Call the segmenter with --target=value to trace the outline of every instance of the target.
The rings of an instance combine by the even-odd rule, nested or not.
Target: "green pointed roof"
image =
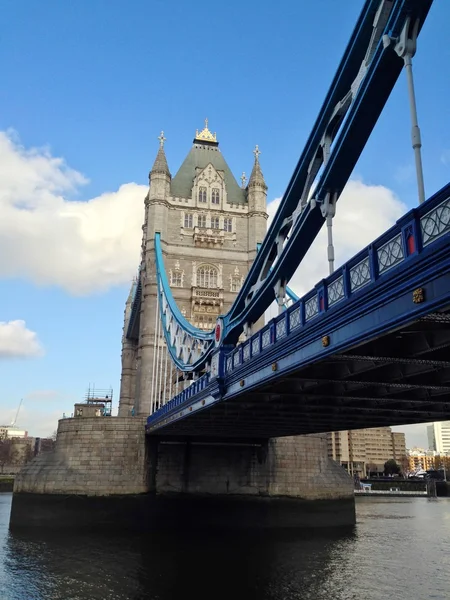
[[[229,203],[238,204],[244,204],[247,202],[245,190],[239,186],[218,147],[217,143],[206,143],[196,138],[194,144],[171,183],[171,195],[175,197],[180,197],[187,198],[191,197],[191,193],[196,172],[196,168],[205,169],[210,163],[217,171],[223,171],[227,193],[227,199]]]

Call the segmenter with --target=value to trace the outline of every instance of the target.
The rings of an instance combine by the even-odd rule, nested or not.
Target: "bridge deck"
[[[148,418],[147,433],[168,436],[196,436],[260,438],[338,430],[443,420],[450,417],[450,184],[418,208],[409,212],[391,229],[236,349],[220,347],[212,358],[211,371]]]
[[[267,384],[213,404],[206,410],[198,411],[160,429],[159,433],[165,436],[194,436],[262,438],[330,431],[422,422],[445,419],[450,416],[450,311],[430,315],[394,332],[362,344],[350,351],[333,355],[277,378]]]

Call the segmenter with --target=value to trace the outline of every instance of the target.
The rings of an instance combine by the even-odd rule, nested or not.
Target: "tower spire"
[[[155,173],[160,173],[171,177],[164,149],[164,144],[166,140],[164,136],[164,132],[162,130],[158,138],[160,145],[152,168],[150,172],[150,176]]]
[[[267,190],[267,186],[265,182],[263,174],[261,170],[259,159],[261,152],[259,149],[258,144],[253,151],[254,156],[255,156],[253,168],[249,179],[248,188],[256,186],[260,186],[265,190]]]

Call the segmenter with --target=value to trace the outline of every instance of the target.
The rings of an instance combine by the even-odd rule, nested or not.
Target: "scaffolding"
[[[95,388],[95,385],[88,384],[89,386],[85,396],[85,402],[90,405],[101,405],[103,412],[103,416],[111,416],[112,412],[113,389],[111,387],[107,389],[101,389]]]

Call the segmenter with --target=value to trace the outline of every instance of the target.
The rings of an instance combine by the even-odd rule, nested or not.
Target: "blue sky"
[[[236,177],[251,170],[254,144],[259,144],[264,175],[269,186],[269,202],[281,196],[316,117],[362,5],[361,0],[271,3],[230,1],[226,3],[101,0],[74,3],[46,0],[37,3],[6,0],[2,3],[0,118],[0,305],[0,322],[16,322],[6,334],[19,333],[32,356],[11,358],[15,351],[0,353],[0,420],[10,420],[22,396],[25,402],[18,423],[37,436],[53,432],[57,418],[83,396],[89,383],[102,387],[113,386],[117,399],[119,393],[121,332],[124,303],[139,256],[142,211],[148,172],[157,150],[157,135],[164,128],[168,161],[173,175],[188,151],[196,128],[201,128],[206,116]],[[358,215],[366,244],[405,209],[417,203],[405,78],[401,77],[355,170],[344,209]],[[449,45],[445,42],[450,4],[444,0],[435,0],[421,35],[414,63],[427,195],[431,194],[449,181],[450,165]],[[410,430],[409,444],[426,440],[419,427]],[[322,274],[310,271],[311,287]],[[359,248],[344,247],[342,258]]]

